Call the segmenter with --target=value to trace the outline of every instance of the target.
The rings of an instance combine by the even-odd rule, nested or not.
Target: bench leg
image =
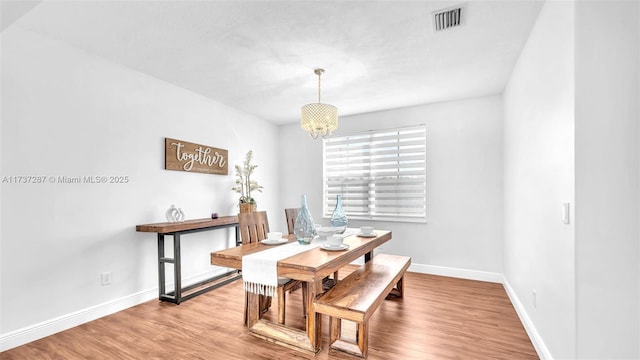
[[[387,296],[386,299],[397,298],[402,298],[403,296],[403,277],[401,277],[398,281],[395,287],[390,292]]]
[[[358,323],[357,326],[357,338],[358,346],[360,350],[361,356],[365,358],[367,357],[368,343],[368,321],[364,321],[366,322]]]
[[[363,323],[356,323],[356,338],[355,342],[350,339],[342,339],[342,319],[335,317],[330,317],[330,349],[336,350],[348,353],[359,357],[366,358],[368,347],[368,327],[367,322]]]
[[[341,337],[341,319],[339,318],[334,317],[330,317],[330,344],[334,343],[335,341],[340,339]]]

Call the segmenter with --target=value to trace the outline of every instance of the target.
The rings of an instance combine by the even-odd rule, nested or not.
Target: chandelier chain
[[[318,74],[318,103],[321,103],[321,74],[322,73]]]
[[[318,75],[318,103],[321,103],[321,76],[324,72],[324,69],[320,68],[318,68],[314,70],[314,73]]]

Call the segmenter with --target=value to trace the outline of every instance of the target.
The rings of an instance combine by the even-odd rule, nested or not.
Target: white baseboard
[[[45,337],[85,323],[114,313],[158,297],[158,291],[157,288],[142,291],[125,297],[113,300],[94,306],[26,327],[13,331],[9,333],[0,335],[0,351],[5,351],[13,348]]]
[[[408,271],[425,274],[436,275],[459,278],[473,280],[483,281],[497,283],[502,283],[503,277],[501,273],[488,272],[472,270],[457,268],[418,264],[412,263],[409,268]],[[361,257],[350,263],[354,265],[361,265],[365,263],[362,257]]]
[[[482,281],[497,283],[502,283],[503,275],[499,273],[480,271],[456,268],[437,266],[431,265],[413,264],[409,267],[408,271],[426,274],[436,275]]]
[[[507,280],[503,278],[502,282],[507,294],[527,332],[538,355],[541,360],[553,360],[552,356],[536,329],[532,321],[521,302]]]
[[[8,350],[45,337],[94,320],[151,300],[158,298],[158,287],[146,290],[117,299],[112,300],[84,309],[23,328],[4,334],[0,334],[0,352]],[[182,279],[184,284],[193,284],[211,277],[226,272],[223,267],[222,270],[214,272],[213,275],[211,271]],[[167,283],[167,289],[173,289],[173,283]]]

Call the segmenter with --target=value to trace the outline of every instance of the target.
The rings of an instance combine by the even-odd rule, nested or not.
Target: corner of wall
[[[551,360],[553,358],[543,339],[538,332],[532,320],[529,316],[525,308],[505,276],[503,279],[503,285],[508,296],[515,309],[518,316],[523,324],[528,335],[537,353],[541,360]]]

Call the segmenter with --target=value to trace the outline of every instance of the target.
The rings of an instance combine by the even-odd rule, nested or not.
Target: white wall
[[[638,225],[639,208],[638,147],[639,140],[638,133],[638,2],[620,1],[602,2],[576,2],[576,204],[576,281],[577,303],[577,358],[619,359],[640,358],[639,345],[639,259],[640,236]]]
[[[476,99],[447,102],[340,118],[338,134],[347,134],[370,130],[421,124],[427,124],[427,224],[392,222],[373,222],[375,227],[393,230],[393,240],[382,248],[385,252],[412,256],[413,270],[435,273],[444,272],[448,274],[499,281],[502,270],[502,103],[500,95]],[[289,174],[281,179],[281,207],[298,206],[300,194],[305,193],[315,220],[320,223],[322,210],[322,141],[305,135],[298,125],[282,126],[280,149],[280,174]],[[351,220],[350,226],[357,227],[370,222]],[[457,273],[455,269],[465,269]]]
[[[568,202],[574,209],[580,206],[574,200],[574,102],[573,5],[569,2],[548,2],[543,8],[517,63],[504,94],[504,274],[507,285],[511,287],[524,311],[543,340],[543,344],[535,344],[542,357],[549,354],[555,358],[572,358],[575,354],[574,226],[562,222],[562,204]],[[533,289],[537,292],[536,306],[533,301]]]
[[[247,150],[255,150],[256,176],[266,190],[256,195],[260,208],[275,212],[278,198],[277,146],[278,130],[276,126],[192,93],[57,42],[20,29],[14,25],[2,33],[1,178],[20,175],[53,176],[121,175],[130,177],[128,184],[60,184],[47,181],[43,184],[2,184],[1,273],[0,322],[2,349],[30,340],[134,303],[157,297],[156,235],[151,233],[137,233],[134,225],[164,221],[165,210],[172,204],[182,207],[189,219],[209,217],[213,210],[222,215],[237,214],[237,195],[231,191],[234,180],[233,165],[242,161]],[[230,175],[226,176],[168,171],[164,170],[164,136],[229,150]],[[209,253],[232,243],[234,236],[232,229],[183,236],[183,280],[194,280],[219,272],[210,265]],[[100,286],[100,272],[113,272],[113,284]]]
[[[514,294],[516,305],[543,357],[591,359],[627,359],[640,357],[639,264],[640,233],[638,227],[639,206],[638,91],[639,53],[638,2],[546,2],[504,93],[505,115],[504,181],[505,213],[505,281]],[[561,202],[572,202],[574,214],[571,225],[561,225]],[[537,306],[533,305],[532,289],[537,290]]]

